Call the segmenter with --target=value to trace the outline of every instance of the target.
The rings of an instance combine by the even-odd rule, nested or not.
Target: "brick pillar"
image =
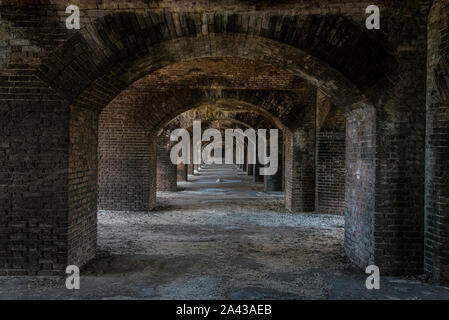
[[[361,102],[360,110],[355,110],[348,114],[346,149],[345,236],[345,247],[350,259],[363,269],[370,264],[377,265],[384,275],[403,275],[424,273],[424,219],[425,137],[426,115],[423,106],[426,96],[426,64],[423,58],[426,54],[426,38],[421,35],[427,32],[427,25],[413,25],[411,30],[404,31],[404,36],[413,37],[414,49],[401,56],[398,67],[389,76],[391,80],[388,88],[373,94],[373,106]],[[442,257],[438,238],[430,237],[437,246],[435,252],[436,256]],[[442,171],[438,168],[435,172],[441,178]],[[440,235],[442,230],[437,227],[435,235]],[[436,146],[441,146],[441,141],[435,141]],[[410,42],[404,39],[402,45]],[[443,157],[440,161],[448,162]],[[439,209],[440,203],[434,208]]]
[[[254,174],[254,164],[247,164],[247,175],[249,176],[253,176]]]
[[[286,169],[285,171],[286,165],[285,166],[286,161],[285,144],[286,139],[283,133],[282,144],[282,156],[281,160],[282,174],[282,191],[285,192],[286,178],[286,174],[285,176]]]
[[[321,130],[317,135],[317,167],[316,171],[317,175],[316,180],[316,209],[317,213],[344,215],[345,205],[345,132],[330,130]]]
[[[346,123],[347,138],[346,145],[346,177],[345,182],[346,196],[345,200],[346,204],[345,211],[345,251],[351,261],[362,268],[373,262],[374,250],[373,245],[374,241],[373,234],[374,229],[375,191],[375,172],[376,168],[375,155],[376,151],[375,140],[375,108],[367,106],[346,114],[347,118]]]
[[[187,174],[194,175],[195,165],[193,163],[193,144],[191,141],[190,146],[190,164],[187,165]]]
[[[441,0],[436,0],[429,16],[429,33],[428,37],[429,49],[428,55],[427,110],[426,148],[425,211],[425,256],[424,263],[425,273],[434,281],[442,285],[449,286],[449,149],[449,62],[449,19],[449,2]]]
[[[285,164],[285,196],[287,209],[293,212],[313,212],[315,209],[315,147],[316,125],[316,104],[311,104],[304,112],[304,117],[301,123],[301,127],[296,129],[292,132],[285,132],[285,155],[286,159]]]
[[[187,181],[188,179],[188,167],[189,166],[182,163],[177,165],[177,181]]]
[[[376,103],[376,166],[374,227],[374,263],[387,275],[420,274],[424,272],[424,205],[426,113],[423,103],[426,99],[426,81],[427,73],[425,60],[427,43],[426,38],[421,36],[427,32],[427,25],[415,25],[413,30],[414,38],[414,52],[407,51],[406,57],[401,56],[400,65],[397,69],[397,74],[393,74],[393,87],[381,92]],[[404,30],[404,36],[409,36],[411,32]],[[447,164],[447,158],[443,157],[443,163]],[[404,39],[402,45],[410,42]],[[437,170],[438,177],[441,172]],[[441,145],[439,140],[436,144]]]
[[[151,166],[151,157],[155,157],[151,147],[150,139],[143,127],[133,119],[129,118],[126,113],[126,107],[113,103],[104,109],[100,115],[99,124],[99,162],[98,185],[99,190],[98,197],[98,210],[143,211],[149,210],[155,205],[151,193],[151,175],[155,168]]]
[[[84,146],[76,150],[75,158],[70,160],[69,148],[70,108],[64,101],[58,101],[51,95],[42,93],[42,96],[34,101],[19,99],[13,103],[0,99],[0,107],[2,111],[0,118],[0,247],[1,254],[0,263],[0,276],[9,275],[44,275],[61,273],[69,262],[79,263],[92,256],[92,250],[80,259],[69,259],[67,247],[74,235],[74,227],[69,232],[69,198],[76,188],[76,173],[73,169],[78,161],[81,165],[86,159],[86,166],[81,168],[79,177],[86,177],[85,187],[86,195],[86,210],[88,218],[93,222],[96,215],[96,133],[95,127],[86,129],[86,138],[82,137],[83,128],[79,128],[81,142]],[[21,76],[21,70],[8,71],[3,65],[0,69],[0,74],[7,73],[6,78],[2,82],[2,87],[14,88],[16,93],[22,95],[30,94],[30,87],[21,87],[12,80],[12,75]],[[36,79],[32,89],[36,92],[50,91],[47,86]],[[86,239],[94,250],[96,242],[95,235],[89,232]],[[87,111],[88,122],[95,121],[96,114],[90,115]],[[83,155],[83,148],[90,151]],[[23,116],[29,114],[25,122]],[[29,70],[23,70],[25,76]],[[72,167],[69,174],[68,165]]]
[[[316,188],[315,205],[317,213],[343,215],[345,210],[345,175],[346,171],[345,164],[345,134],[345,117],[343,113],[329,102],[323,94],[319,92],[317,99],[317,123],[316,158]]]
[[[265,175],[264,178],[264,189],[266,192],[275,191],[282,191],[283,189],[283,155],[282,157],[283,149],[283,139],[282,134],[279,134],[278,147],[278,169],[275,174],[271,175]]]
[[[171,162],[170,155],[170,145],[169,136],[162,132],[158,137],[157,148],[157,190],[162,191],[177,191],[177,166]]]
[[[253,165],[253,182],[257,183],[258,182],[264,182],[264,176],[262,175],[260,175],[260,171],[261,165],[258,163],[257,163]]]

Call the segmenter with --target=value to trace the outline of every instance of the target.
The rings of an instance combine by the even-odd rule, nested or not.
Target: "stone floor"
[[[283,193],[264,193],[262,184],[256,184],[244,173],[230,166],[205,168],[194,176],[189,176],[189,182],[179,184],[180,191],[173,193],[158,193],[159,205],[156,211],[149,213],[109,212],[99,211],[98,256],[81,270],[81,290],[65,290],[65,279],[58,277],[0,277],[0,299],[449,299],[449,288],[437,287],[423,282],[420,276],[408,278],[381,277],[381,290],[371,291],[365,288],[366,275],[360,270],[351,266],[343,251],[344,223],[343,217],[317,214],[292,214],[283,209]]]

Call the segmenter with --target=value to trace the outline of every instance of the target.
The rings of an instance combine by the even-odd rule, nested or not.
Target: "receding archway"
[[[73,36],[43,63],[38,74],[39,78],[46,82],[71,104],[70,125],[69,168],[77,168],[69,173],[68,201],[71,220],[68,234],[69,262],[82,264],[91,257],[95,244],[92,223],[95,219],[90,213],[95,206],[94,199],[89,196],[89,201],[78,201],[81,194],[95,193],[95,184],[92,179],[96,171],[94,146],[96,142],[95,127],[99,111],[133,82],[149,73],[176,62],[205,57],[241,57],[282,67],[311,83],[322,91],[339,107],[348,112],[353,112],[372,126],[375,120],[370,113],[363,112],[357,113],[360,107],[372,108],[363,93],[384,76],[395,66],[389,52],[379,43],[346,18],[330,16],[320,19],[322,25],[337,25],[342,28],[341,37],[335,38],[330,28],[323,28],[317,33],[316,23],[310,23],[313,17],[305,17],[306,24],[294,23],[295,17],[285,19],[269,18],[269,30],[260,29],[255,26],[246,30],[233,19],[223,23],[215,24],[203,34],[202,24],[178,30],[155,14],[143,17],[132,13],[124,13],[119,17],[113,14],[100,19]],[[362,228],[362,246],[366,246],[368,254],[356,262],[361,266],[374,259],[374,238],[368,227]],[[121,18],[144,23],[130,32],[118,27]],[[218,94],[226,98],[241,98],[236,90],[227,90]],[[374,209],[369,206],[363,213],[371,227]],[[75,221],[89,220],[89,227],[85,228]],[[365,64],[366,60],[375,55],[374,64]],[[349,245],[347,249],[357,255],[358,249]],[[175,101],[168,91],[165,100]],[[354,127],[360,126],[360,121],[354,121]],[[370,141],[375,140],[371,135],[367,135]],[[209,96],[201,102],[210,101]],[[298,149],[298,155],[304,150]],[[145,128],[148,123],[141,123]],[[366,174],[373,174],[373,169]],[[299,176],[298,181],[302,180],[303,176]],[[376,147],[369,145],[370,150]]]

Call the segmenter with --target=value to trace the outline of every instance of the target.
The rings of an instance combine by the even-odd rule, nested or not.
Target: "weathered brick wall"
[[[169,139],[169,133],[163,132],[158,136],[157,143],[157,191],[177,191],[177,165],[172,163],[170,157],[170,151],[172,144]]]
[[[429,16],[427,94],[427,106],[426,177],[425,222],[425,272],[431,279],[444,285],[449,285],[449,148],[449,1],[436,0]]]
[[[344,215],[345,207],[345,118],[343,113],[329,102],[321,93],[318,93],[317,115],[316,160],[316,182],[315,211],[318,213]]]
[[[0,233],[0,275],[45,275],[58,273],[68,263],[68,219],[69,211],[68,202],[69,124],[69,107],[48,86],[33,75],[33,71],[26,65],[10,65],[9,69],[0,68]]]
[[[285,167],[285,195],[286,207],[293,212],[313,212],[315,209],[315,152],[316,130],[316,92],[314,90],[312,98],[309,103],[296,118],[300,127],[291,132],[286,132]]]
[[[316,188],[316,202],[315,211],[318,213],[344,215],[345,207],[345,132],[323,131],[319,131],[317,138],[317,147]]]
[[[363,268],[374,262],[374,223],[373,225],[375,202],[376,146],[375,109],[371,106],[366,106],[346,115],[346,145],[345,218],[345,251],[352,262]]]
[[[70,125],[70,140],[68,194],[69,214],[68,219],[68,263],[81,266],[94,257],[95,253],[97,238],[97,201],[98,195],[97,190],[98,138],[98,115],[96,112],[75,106],[71,106]]]
[[[264,41],[264,53],[256,57],[279,66],[287,66],[293,61],[299,65],[303,62],[310,67],[307,71],[313,73],[311,80],[315,78],[327,79],[334,78],[339,80],[321,83],[321,88],[341,103],[348,102],[359,96],[354,88],[345,87],[344,79],[331,69],[327,68],[326,63],[340,71],[361,88],[368,88],[384,72],[390,68],[389,58],[383,47],[365,34],[358,27],[364,24],[366,3],[359,2],[355,7],[344,14],[347,18],[336,17],[343,13],[338,6],[330,7],[320,4],[320,14],[330,14],[325,16],[307,16],[318,12],[316,7],[308,8],[306,2],[295,6],[298,16],[294,16],[292,8],[284,6],[284,11],[279,15],[270,16],[262,12],[253,12],[232,15],[230,19],[221,12],[202,15],[190,12],[183,14],[169,12],[159,15],[134,14],[133,10],[128,10],[126,14],[105,16],[115,10],[83,10],[83,27],[90,21],[98,20],[89,31],[83,30],[60,48],[58,53],[52,54],[41,68],[40,76],[74,100],[90,83],[92,88],[108,87],[110,91],[103,99],[111,98],[135,80],[166,63],[202,56],[206,52],[212,56],[240,54],[255,58],[254,50],[260,50],[260,42],[262,38],[275,40],[279,42]],[[122,79],[111,86],[111,79],[101,71],[113,67],[116,61],[135,56],[138,52],[147,50],[154,46],[155,56],[163,52],[172,58],[154,65],[150,58],[145,65],[139,64],[112,71]],[[300,55],[279,43],[291,45],[305,50],[326,62],[323,64],[307,55]],[[69,63],[79,72],[61,74],[58,68],[66,68]],[[154,44],[181,38],[174,47]],[[215,45],[215,41],[222,42],[221,38],[229,39],[229,45]],[[339,38],[335,40],[334,24],[338,24]],[[55,43],[65,38],[67,33],[53,38]],[[114,56],[106,57],[100,53],[109,51]],[[372,64],[364,63],[368,57],[374,58]],[[70,93],[65,91],[69,84],[73,84]],[[206,36],[210,33],[216,34],[212,39]],[[108,38],[121,40],[116,43]],[[304,37],[292,37],[303,33]],[[133,34],[127,33],[126,30],[133,30]],[[278,54],[280,49],[285,58]],[[291,30],[292,25],[298,32]],[[198,36],[189,39],[193,34]],[[358,40],[351,42],[352,37]],[[190,47],[195,50],[184,50]],[[235,36],[242,33],[243,37]],[[63,20],[60,16],[55,19]],[[127,48],[126,52],[120,48]],[[98,50],[92,47],[99,46]],[[54,63],[61,59],[59,64]]]
[[[126,101],[118,100],[107,106],[100,115],[99,122],[99,169],[98,182],[99,198],[98,209],[103,210],[147,211],[155,204],[151,201],[152,179],[151,172],[155,170],[151,165],[151,158],[156,156],[152,151],[149,134],[136,119],[130,117],[128,113],[129,107]]]
[[[375,241],[374,248],[375,262],[384,274],[415,274],[423,272],[424,218],[425,143],[426,63],[427,52],[426,47],[427,19],[428,7],[416,7],[416,16],[410,17],[404,16],[393,25],[387,25],[384,32],[391,33],[392,29],[397,30],[396,48],[397,68],[389,77],[389,81],[378,83],[377,90],[371,97],[376,109],[376,162],[375,207],[374,222],[375,230],[374,237]],[[398,15],[401,9],[396,8]]]
[[[90,250],[91,235],[86,238],[86,245],[80,243],[81,235],[90,235],[94,223],[90,215],[90,195],[86,203],[77,203],[78,191],[75,180],[70,193],[74,204],[83,209],[69,207],[69,152],[73,151],[74,163],[81,147],[69,146],[70,104],[98,112],[133,82],[151,72],[175,62],[203,57],[238,56],[284,68],[318,86],[338,106],[348,108],[361,99],[370,98],[376,108],[375,117],[371,113],[348,116],[366,122],[368,131],[373,130],[368,120],[376,121],[375,132],[377,144],[360,146],[360,150],[376,150],[375,170],[368,165],[375,160],[363,152],[351,159],[352,168],[367,169],[367,182],[358,182],[356,172],[348,173],[346,196],[348,219],[347,245],[350,257],[361,266],[370,259],[379,265],[383,274],[421,272],[423,257],[424,129],[425,69],[428,1],[386,2],[382,7],[382,32],[364,31],[365,9],[370,1],[341,1],[337,3],[301,1],[278,2],[273,12],[267,5],[259,6],[251,2],[240,5],[232,1],[214,4],[202,1],[195,6],[189,1],[135,2],[89,1],[82,4],[82,32],[66,30],[64,24],[66,3],[58,0],[19,9],[10,1],[1,3],[0,16],[0,62],[1,162],[1,227],[2,270],[13,272],[44,273],[62,269],[68,257],[81,261],[90,255],[75,250]],[[310,173],[303,142],[312,141],[301,134],[294,136],[298,143],[286,148],[291,154],[305,157],[290,161],[291,173],[285,184],[301,192],[306,190],[302,173]],[[156,100],[154,107],[143,108],[146,124],[156,125],[179,108],[165,111],[161,102]],[[285,101],[285,95],[253,92],[251,102],[257,105],[276,96]],[[82,177],[91,176],[92,171],[88,164],[93,158],[92,150],[87,150]],[[293,109],[285,109],[282,118],[294,123],[301,120]],[[198,104],[197,92],[192,90],[191,94],[177,99]],[[430,212],[444,212],[436,204],[434,196],[429,196]],[[434,169],[427,180],[434,182],[442,171]],[[374,185],[375,208],[372,208],[368,191]],[[89,124],[80,142],[90,140]],[[80,113],[87,123],[92,123],[94,116]],[[361,141],[370,134],[362,130],[357,137]],[[149,191],[150,202],[155,200],[155,190]],[[155,154],[155,144],[151,144],[149,154]],[[79,190],[90,190],[90,181]],[[150,189],[155,173],[150,171]],[[439,147],[434,139],[430,148]],[[155,168],[155,157],[148,162]],[[165,100],[177,102],[167,95]],[[441,181],[433,185],[445,187]],[[355,122],[350,126],[360,128]],[[435,156],[429,151],[429,159]],[[72,244],[68,246],[68,234]],[[374,171],[375,180],[370,180]]]

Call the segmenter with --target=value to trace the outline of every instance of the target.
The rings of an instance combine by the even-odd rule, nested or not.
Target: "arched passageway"
[[[421,274],[424,270],[437,281],[446,282],[444,222],[446,215],[444,173],[445,119],[447,92],[447,57],[444,28],[446,8],[445,1],[436,1],[429,17],[430,1],[422,1],[422,6],[384,6],[382,13],[385,17],[385,30],[369,32],[364,26],[365,12],[361,3],[360,13],[323,7],[325,14],[318,15],[308,4],[294,2],[291,9],[280,3],[274,11],[263,6],[261,11],[246,9],[230,13],[218,5],[216,12],[158,10],[149,5],[143,9],[131,6],[128,10],[107,6],[95,12],[86,9],[82,30],[65,30],[58,19],[43,19],[35,36],[13,18],[17,14],[24,18],[42,11],[32,7],[16,10],[7,5],[2,7],[0,31],[9,39],[19,38],[15,46],[7,45],[8,53],[0,56],[2,89],[2,141],[1,148],[3,171],[1,176],[3,229],[1,247],[5,263],[0,269],[4,274],[58,274],[69,264],[84,265],[94,257],[97,243],[97,208],[137,211],[154,209],[157,205],[156,191],[157,135],[172,119],[189,110],[208,103],[235,108],[246,105],[285,129],[283,137],[282,165],[286,208],[293,213],[318,211],[344,215],[345,251],[351,262],[361,268],[377,264],[385,275]],[[46,31],[53,23],[61,33],[48,38]],[[396,19],[410,28],[395,28]],[[425,118],[426,79],[427,83],[427,123]],[[429,44],[424,40],[429,25]],[[431,53],[426,66],[427,48]]]

